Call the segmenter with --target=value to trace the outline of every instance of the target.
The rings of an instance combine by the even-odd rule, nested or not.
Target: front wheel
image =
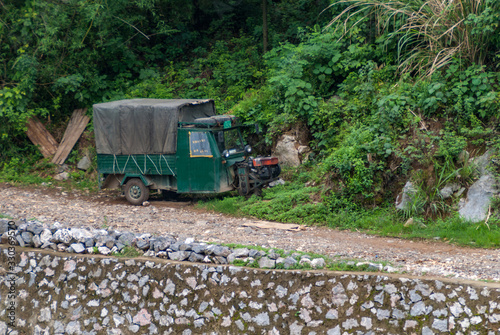
[[[133,178],[126,183],[124,191],[126,199],[133,205],[140,205],[149,199],[149,188],[145,186],[141,180],[137,178]]]

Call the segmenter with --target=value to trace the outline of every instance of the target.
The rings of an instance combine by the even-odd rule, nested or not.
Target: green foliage
[[[133,247],[129,246],[125,246],[120,252],[112,254],[117,257],[132,258],[138,257],[143,255],[143,252]]]
[[[341,25],[347,32],[359,26],[359,18],[365,16],[373,16],[380,28],[378,36],[385,39],[394,39],[397,43],[399,67],[403,72],[422,72],[429,76],[438,70],[445,68],[455,59],[460,59],[464,65],[491,63],[498,47],[498,33],[500,29],[500,4],[494,0],[481,1],[471,0],[462,0],[451,2],[444,0],[413,0],[402,2],[396,2],[381,0],[346,0],[340,2],[350,5],[333,19],[329,25]]]

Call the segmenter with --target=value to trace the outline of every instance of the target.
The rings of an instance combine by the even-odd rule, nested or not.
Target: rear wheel
[[[140,205],[149,199],[149,188],[145,186],[141,180],[137,178],[132,178],[126,183],[124,191],[126,199],[133,205]]]

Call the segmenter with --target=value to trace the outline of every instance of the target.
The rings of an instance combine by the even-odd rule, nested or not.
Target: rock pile
[[[129,232],[123,232],[112,229],[94,229],[66,227],[57,222],[50,225],[36,221],[29,221],[21,220],[16,222],[0,219],[1,244],[9,244],[9,235],[15,238],[15,244],[24,247],[31,247],[45,249],[50,249],[60,252],[111,255],[121,253],[127,246],[143,251],[145,256],[163,258],[178,261],[183,261],[218,264],[231,264],[235,263],[248,264],[261,268],[293,268],[297,266],[306,266],[318,269],[326,267],[326,261],[322,258],[311,259],[310,256],[297,253],[289,253],[283,257],[275,250],[264,251],[246,248],[231,248],[224,246],[197,242],[192,237],[182,241],[173,236],[153,236],[149,234],[136,234]]]

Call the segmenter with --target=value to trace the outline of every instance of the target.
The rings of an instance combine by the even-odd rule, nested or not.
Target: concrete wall
[[[120,259],[107,257],[75,255],[36,250],[10,249],[3,248],[0,254],[0,318],[0,334],[5,334],[10,322],[9,316],[15,318],[13,334],[248,334],[496,334],[500,334],[500,285],[483,283],[462,283],[366,273],[336,273],[324,271],[292,271],[266,270],[165,261],[154,259]]]

